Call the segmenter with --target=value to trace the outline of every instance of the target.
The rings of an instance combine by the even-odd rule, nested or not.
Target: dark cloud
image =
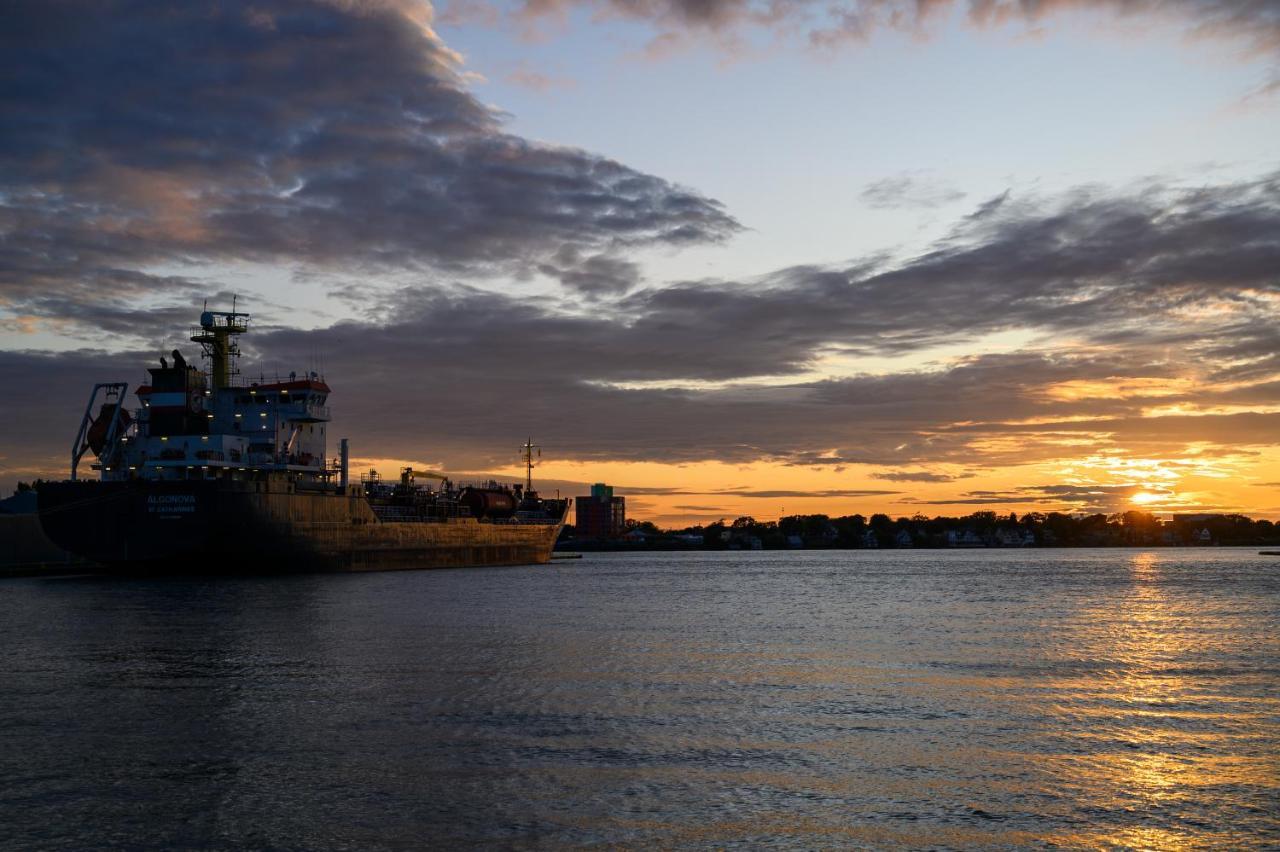
[[[669,339],[671,374],[727,379],[719,358],[682,360],[690,340],[750,342],[733,351],[738,376],[781,374],[807,369],[820,354],[893,354],[1009,329],[1039,329],[1080,334],[1098,343],[1186,345],[1193,336],[1199,346],[1209,345],[1201,328],[1189,328],[1185,316],[1213,302],[1235,310],[1218,319],[1217,361],[1245,348],[1261,350],[1274,338],[1274,324],[1263,320],[1280,285],[1272,273],[1280,262],[1280,177],[1273,175],[1256,181],[1183,190],[1152,184],[1125,195],[1084,188],[1061,198],[1009,200],[959,224],[947,238],[923,254],[891,268],[876,259],[841,268],[805,266],[782,270],[752,282],[693,282],[637,291],[618,304],[632,320],[628,332]]]
[[[892,267],[880,258],[839,268],[794,267],[749,282],[698,281],[598,298],[589,312],[569,312],[557,302],[463,289],[399,291],[365,319],[313,331],[279,328],[246,337],[246,364],[287,371],[324,351],[331,369],[338,434],[351,435],[357,456],[448,459],[453,468],[484,469],[508,458],[513,435],[537,434],[556,458],[669,462],[766,460],[828,468],[857,464],[881,467],[888,482],[925,465],[960,465],[967,471],[1107,451],[1174,457],[1191,444],[1243,453],[1275,444],[1280,430],[1280,384],[1265,372],[1221,386],[1216,375],[1271,355],[1280,263],[1280,191],[1275,177],[1253,182],[1182,190],[1149,186],[1132,195],[1083,190],[1057,200],[1009,199],[976,221],[966,220],[929,252]],[[11,406],[0,424],[0,453],[63,454],[54,424],[74,420],[84,389],[44,384],[44,366],[63,376],[75,357],[8,354],[5,386],[61,398],[62,413]],[[818,381],[799,375],[825,356],[894,355],[1010,328],[1072,341],[1068,347],[978,356],[881,375],[854,375]],[[140,364],[77,361],[80,382],[136,373]],[[157,352],[181,343],[188,320],[180,320]],[[33,440],[28,447],[9,438],[19,433]]]
[[[1043,497],[1014,493],[1002,493],[998,492],[980,493],[970,492],[960,497],[948,499],[926,500],[905,499],[902,503],[914,505],[960,505],[964,506],[1036,504],[1061,501],[1050,501]],[[1074,508],[1063,506],[1068,509]]]
[[[565,246],[538,268],[543,274],[557,280],[568,289],[590,296],[608,296],[622,294],[638,285],[642,279],[638,263],[611,254],[596,254],[584,257],[581,252],[571,246]]]
[[[965,478],[972,475],[958,476],[926,471],[890,471],[888,472],[875,472],[871,474],[872,478],[898,482],[951,482],[961,478]]]
[[[1163,500],[1174,498],[1175,494],[1170,490],[1136,485],[1099,485],[1054,484],[1027,486],[1005,491],[977,490],[966,492],[957,498],[933,500],[908,499],[904,502],[922,505],[1001,505],[1042,504],[1049,508],[1073,512],[1110,513],[1133,508],[1132,497],[1141,492],[1150,493]]]
[[[502,132],[502,118],[469,94],[456,56],[431,33],[429,5],[402,0],[363,3],[284,0],[240,4],[62,0],[24,5],[0,30],[6,72],[0,94],[6,129],[0,140],[0,295],[11,312],[58,317],[68,301],[82,309],[112,294],[117,299],[197,290],[200,284],[153,269],[248,261],[373,271],[431,268],[512,271],[561,251],[583,254],[579,268],[564,272],[578,288],[616,290],[626,262],[607,263],[600,251],[638,245],[707,243],[726,238],[739,226],[714,200],[578,149],[536,143]]]
[[[1122,22],[1151,18],[1181,23],[1189,36],[1227,38],[1239,42],[1247,53],[1275,54],[1280,48],[1280,8],[1267,0],[999,0],[806,0],[507,0],[455,0],[445,8],[457,7],[468,20],[498,21],[503,11],[526,26],[544,17],[563,18],[572,7],[584,7],[646,23],[656,31],[649,53],[661,56],[690,41],[704,39],[727,51],[739,50],[754,30],[765,30],[784,38],[802,33],[813,47],[830,48],[864,42],[880,31],[898,31],[917,37],[930,35],[936,23],[958,8],[965,10],[970,25],[986,28],[1016,24],[1036,29],[1050,19],[1072,12],[1098,12]]]
[[[41,476],[67,476],[70,464],[70,448],[94,383],[98,381],[129,381],[131,391],[146,379],[145,366],[155,358],[148,352],[106,352],[87,349],[59,354],[0,351],[0,387],[4,388],[5,402],[0,407],[0,494],[6,497],[16,481]],[[137,405],[137,398],[129,398],[129,405]]]
[[[847,490],[837,489],[831,490],[805,491],[801,490],[737,490],[729,492],[720,492],[736,497],[769,499],[786,498],[837,498],[882,496],[901,493],[896,491],[876,490]]]
[[[938,180],[921,175],[902,174],[881,179],[868,185],[860,194],[860,198],[869,206],[879,209],[910,208],[932,208],[959,201],[966,197],[964,193]]]

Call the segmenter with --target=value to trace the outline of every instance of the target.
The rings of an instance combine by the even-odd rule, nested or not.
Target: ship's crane
[[[416,478],[436,479],[442,481],[448,481],[447,476],[439,472],[416,470],[409,466],[401,468],[401,484],[405,486],[411,486]]]

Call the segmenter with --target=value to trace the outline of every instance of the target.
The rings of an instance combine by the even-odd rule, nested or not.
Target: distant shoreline
[[[583,553],[609,552],[731,552],[826,551],[891,551],[895,550],[968,551],[1000,550],[1013,551],[1023,550],[1116,549],[1148,550],[1152,549],[1189,550],[1251,549],[1262,547],[1280,547],[1280,541],[1196,545],[1123,543],[1115,544],[1043,544],[1016,546],[964,546],[926,545],[906,547],[784,547],[736,548],[663,543],[591,542],[576,540],[568,540],[557,543],[554,553],[574,552]],[[1260,555],[1280,555],[1280,550],[1264,552]]]
[[[584,551],[647,550],[846,550],[877,549],[1006,549],[1096,547],[1206,547],[1221,546],[1280,547],[1280,525],[1238,514],[1216,513],[1176,515],[1165,521],[1148,512],[1133,510],[1114,514],[1070,515],[1058,512],[999,513],[984,510],[961,517],[893,517],[883,514],[831,517],[823,514],[785,516],[775,521],[761,521],[749,516],[681,529],[660,529],[650,522],[627,521],[627,527],[611,538],[578,539],[572,527],[566,527],[557,548]]]

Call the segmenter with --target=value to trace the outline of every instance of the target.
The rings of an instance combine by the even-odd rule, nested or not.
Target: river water
[[[0,582],[0,846],[17,849],[106,847],[332,849],[591,846],[1231,848],[1280,848],[1280,560],[1247,549],[611,554],[539,567],[215,580],[20,579]]]

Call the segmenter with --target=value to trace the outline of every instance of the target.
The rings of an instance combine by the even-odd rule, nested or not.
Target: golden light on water
[[[1129,586],[1116,589],[1116,599],[1080,612],[1073,656],[1082,661],[1105,661],[1103,669],[1092,676],[1063,680],[1057,710],[1062,713],[1063,731],[1070,744],[1054,774],[1068,771],[1077,807],[1101,813],[1146,813],[1149,817],[1130,826],[1109,825],[1104,832],[1090,827],[1055,834],[1048,839],[1072,848],[1113,849],[1223,848],[1238,840],[1231,825],[1199,825],[1192,828],[1160,824],[1152,816],[1166,809],[1193,810],[1220,790],[1268,788],[1274,783],[1274,759],[1265,753],[1249,754],[1246,746],[1269,726],[1266,709],[1249,697],[1222,690],[1215,681],[1185,675],[1185,660],[1231,647],[1235,642],[1230,613],[1211,631],[1199,627],[1217,618],[1167,590],[1166,557],[1151,551],[1136,553],[1129,562]]]

